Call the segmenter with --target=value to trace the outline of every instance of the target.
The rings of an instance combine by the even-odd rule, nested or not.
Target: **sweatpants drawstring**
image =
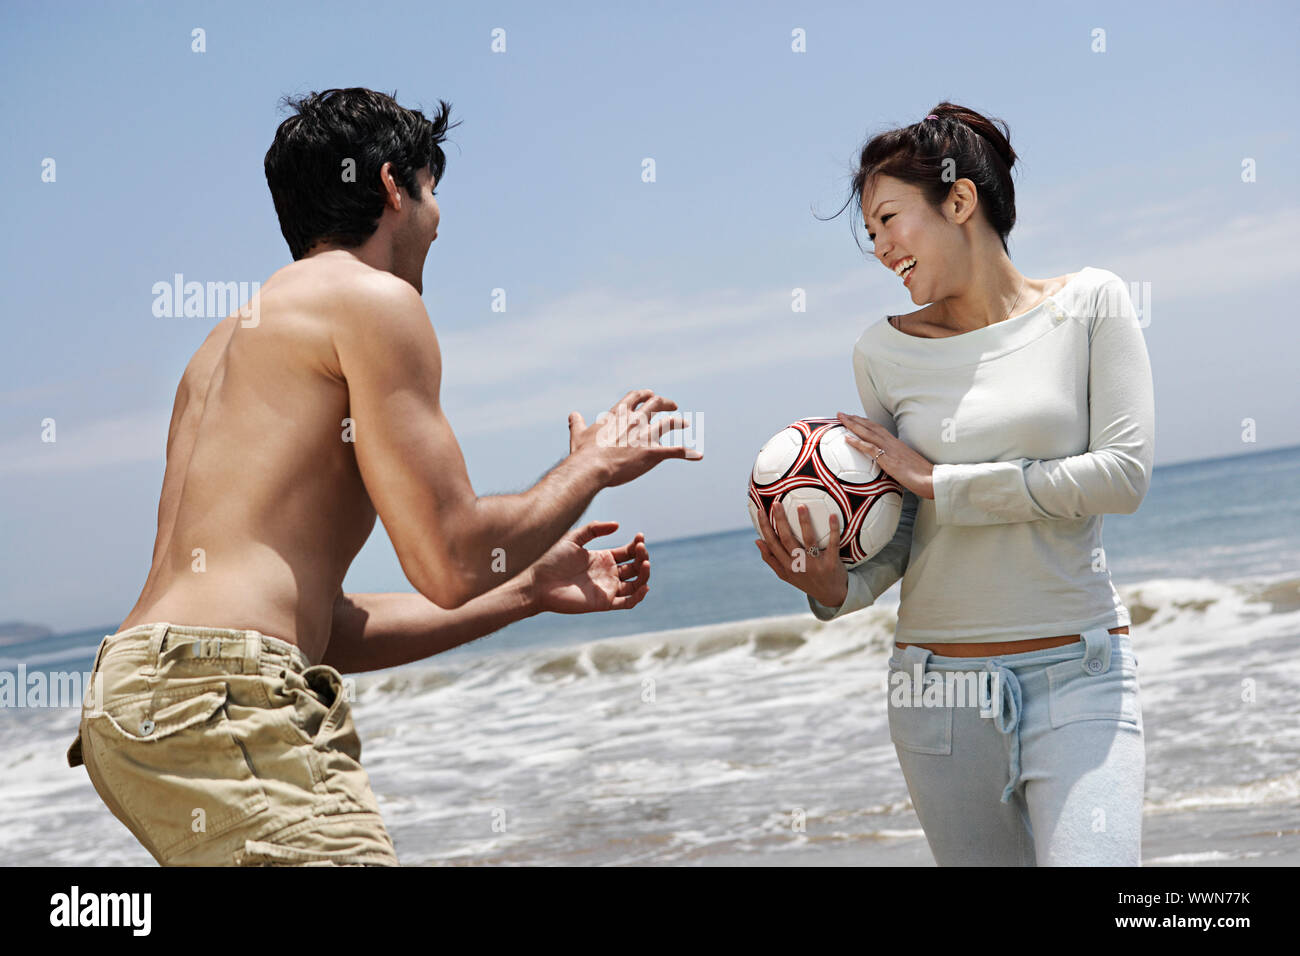
[[[1001,802],[1008,803],[1020,781],[1020,736],[1019,731],[1021,707],[1021,686],[1013,671],[994,659],[986,662],[985,669],[993,674],[999,686],[995,695],[993,718],[995,727],[1002,733],[1011,735],[1010,748],[1010,777],[1001,796]]]

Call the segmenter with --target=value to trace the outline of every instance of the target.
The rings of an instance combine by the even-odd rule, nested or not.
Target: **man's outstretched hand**
[[[647,594],[650,565],[643,534],[638,533],[630,543],[620,548],[588,551],[585,545],[597,537],[610,534],[618,528],[618,523],[611,521],[593,521],[564,535],[528,569],[537,610],[571,614],[627,609],[635,606]]]
[[[604,487],[615,487],[633,480],[669,458],[702,460],[702,451],[684,446],[662,445],[659,440],[664,434],[686,427],[687,423],[681,415],[650,420],[657,412],[677,410],[677,403],[648,389],[630,391],[607,412],[603,412],[594,424],[588,426],[579,412],[569,414],[570,456],[586,456],[598,461],[606,475]]]

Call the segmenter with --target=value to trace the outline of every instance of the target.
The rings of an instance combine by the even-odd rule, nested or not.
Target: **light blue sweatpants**
[[[995,657],[942,657],[916,645],[895,649],[889,663],[889,729],[913,804],[938,865],[1140,865],[1141,819],[1145,777],[1145,755],[1137,669],[1130,636],[1098,628],[1085,632],[1078,643]]]

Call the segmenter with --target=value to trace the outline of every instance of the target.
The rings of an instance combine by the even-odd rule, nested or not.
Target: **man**
[[[629,482],[667,458],[700,459],[698,451],[660,445],[656,439],[683,424],[679,417],[648,421],[677,404],[648,390],[632,390],[592,427],[576,412],[569,416],[570,454],[526,493],[479,498],[471,486],[459,446],[439,404],[442,356],[421,299],[423,263],[440,221],[434,190],[443,178],[449,104],[431,120],[372,90],[333,89],[289,102],[298,112],[281,123],[264,161],[267,180],[293,260],[264,283],[249,309],[221,321],[191,359],[176,394],[151,568],[141,596],[119,629],[102,642],[93,668],[103,695],[89,694],[68,763],[82,763],[108,806],[162,865],[289,864],[398,864],[367,777],[339,672],[386,668],[435,654],[543,610],[573,613],[631,608],[646,594],[650,563],[641,535],[622,548],[588,553],[584,545],[618,526],[598,521],[566,534],[600,489]],[[416,594],[344,594],[340,588],[347,570],[380,517]]]

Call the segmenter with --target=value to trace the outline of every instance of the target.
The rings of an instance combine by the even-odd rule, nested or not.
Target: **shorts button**
[[[145,736],[147,736],[153,733],[155,729],[155,723],[149,719],[144,719],[140,725],[140,733]]]
[[[1102,664],[1100,660],[1096,659],[1092,659],[1087,662],[1086,666],[1089,671],[1096,673],[1101,670]]]

